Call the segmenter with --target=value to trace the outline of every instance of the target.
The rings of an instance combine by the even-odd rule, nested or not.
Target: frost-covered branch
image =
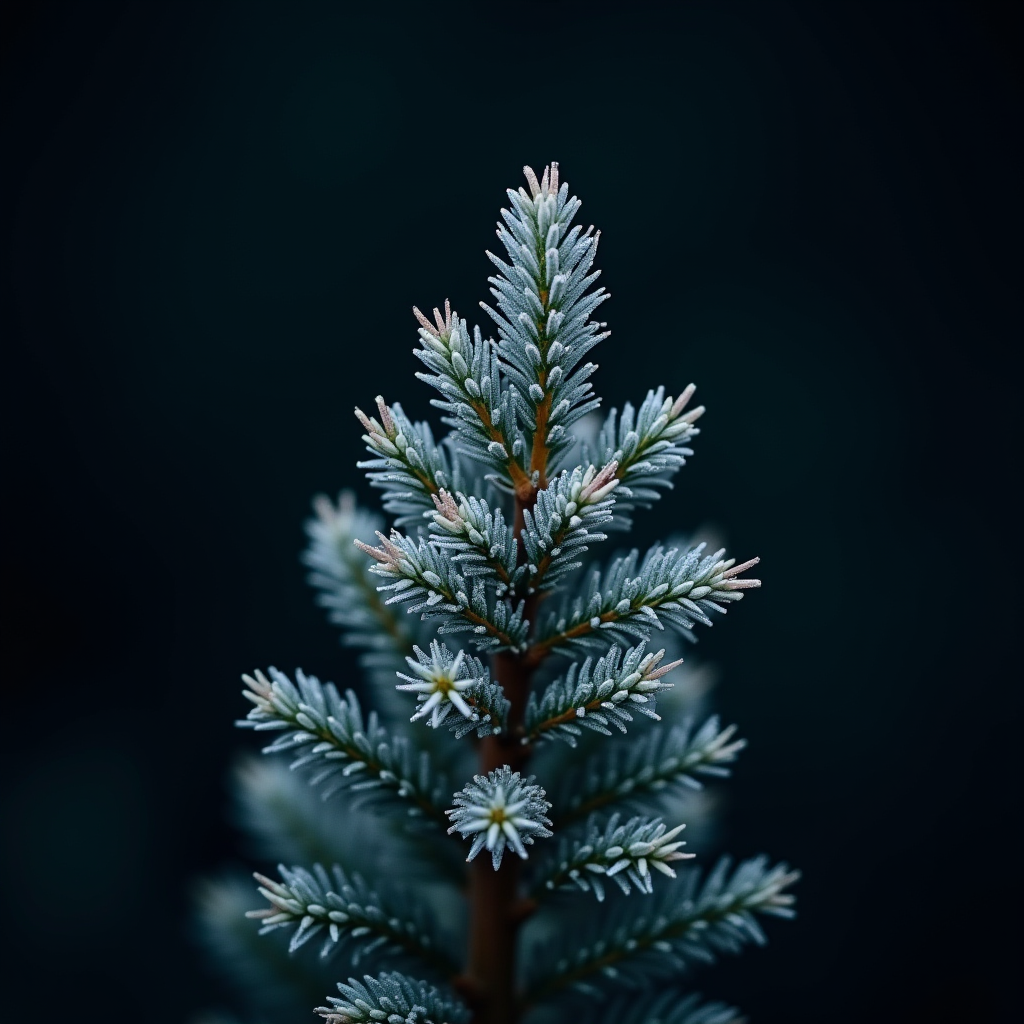
[[[370,456],[359,464],[381,496],[388,523],[357,510],[351,495],[317,501],[305,560],[320,598],[369,673],[367,693],[383,719],[356,698],[299,671],[293,679],[273,669],[244,677],[253,708],[243,726],[278,733],[266,752],[289,752],[302,772],[248,773],[238,802],[246,832],[269,863],[343,865],[336,869],[282,867],[280,876],[259,878],[270,907],[259,911],[274,968],[315,966],[313,957],[287,958],[287,941],[419,960],[427,980],[449,980],[452,992],[400,974],[371,974],[340,986],[340,996],[317,1011],[334,1024],[511,1024],[573,1018],[593,1024],[728,1024],[735,1011],[638,987],[676,975],[683,965],[762,938],[754,914],[789,914],[791,873],[758,859],[732,872],[724,862],[703,883],[685,861],[681,828],[706,839],[711,799],[681,801],[684,791],[728,772],[744,742],[713,718],[696,727],[673,724],[702,697],[693,676],[671,694],[677,632],[687,638],[761,582],[743,577],[755,564],[679,544],[600,559],[592,548],[663,494],[689,456],[703,407],[692,408],[694,385],[672,398],[662,387],[599,418],[590,351],[609,334],[596,318],[607,295],[597,284],[598,231],[573,224],[581,207],[551,163],[539,175],[525,167],[526,187],[510,191],[497,228],[503,255],[490,255],[495,341],[456,315],[447,301],[428,318],[416,308],[418,378],[431,386],[447,432],[442,436],[382,398],[356,412]],[[433,920],[467,925],[462,957],[432,932]],[[641,209],[660,209],[657,184],[634,177],[629,184]],[[340,817],[326,816],[306,780],[325,794],[345,791]],[[256,927],[228,936],[229,950],[254,939]],[[420,916],[401,886],[407,881],[431,916]],[[578,1013],[586,992],[608,996]],[[582,891],[596,898],[562,900],[560,891]],[[262,999],[260,979],[246,984]]]
[[[706,410],[701,405],[687,412],[686,408],[696,389],[691,383],[675,400],[666,396],[663,387],[650,391],[637,411],[630,402],[625,404],[620,415],[614,408],[609,412],[598,438],[592,459],[604,463],[615,459],[618,464],[616,475],[621,484],[617,494],[615,525],[622,530],[631,526],[629,514],[636,507],[648,507],[659,498],[661,491],[672,487],[672,477],[693,453],[687,443],[701,431],[694,424]]]
[[[454,314],[446,300],[444,317],[436,308],[434,324],[415,307],[413,311],[420,324],[419,336],[422,344],[414,353],[432,373],[417,372],[416,376],[436,388],[444,398],[431,400],[433,404],[447,413],[444,422],[455,429],[463,453],[495,471],[516,493],[529,494],[532,485],[519,460],[524,445],[517,429],[515,402],[521,398],[511,389],[502,389],[500,366],[496,348],[483,339],[477,327],[471,336],[466,322]]]
[[[607,335],[605,324],[591,321],[589,316],[608,297],[603,288],[590,291],[600,272],[591,272],[600,233],[570,226],[581,205],[577,197],[568,198],[568,185],[559,183],[557,162],[550,164],[539,180],[531,168],[524,168],[530,190],[507,190],[511,210],[502,210],[497,232],[510,260],[509,264],[488,252],[499,274],[488,279],[499,310],[480,303],[497,324],[499,335],[498,351],[511,388],[520,398],[517,407],[528,442],[527,473],[538,488],[546,488],[548,468],[573,441],[568,431],[576,420],[599,405],[587,380],[597,367],[589,362],[579,366],[580,360]]]
[[[441,803],[444,791],[441,780],[436,778],[427,752],[414,750],[407,737],[393,737],[379,724],[374,711],[364,719],[357,697],[349,689],[342,698],[332,683],[323,684],[315,677],[297,671],[295,684],[274,667],[269,669],[270,679],[259,670],[253,676],[243,675],[247,689],[242,693],[255,705],[239,725],[260,731],[282,730],[284,734],[263,750],[267,753],[298,752],[292,768],[309,768],[311,785],[323,785],[324,798],[344,789],[365,800],[394,799],[405,803],[407,814],[448,826]]]
[[[739,574],[757,564],[758,558],[736,565],[734,559],[723,559],[724,549],[702,558],[704,543],[686,551],[653,546],[638,566],[638,551],[613,561],[603,577],[595,571],[584,590],[559,611],[551,612],[540,628],[540,639],[528,650],[527,661],[535,666],[553,650],[569,651],[573,645],[581,647],[600,646],[619,634],[646,640],[653,629],[663,629],[667,625],[693,640],[692,628],[699,622],[711,626],[710,613],[725,613],[725,605],[742,599],[742,590],[759,587],[761,580],[737,578]]]
[[[482,579],[463,576],[445,554],[424,539],[416,541],[393,530],[389,539],[379,532],[380,548],[356,541],[358,547],[377,561],[370,571],[391,582],[377,589],[382,592],[392,592],[386,604],[416,601],[408,610],[426,617],[442,617],[447,620],[437,631],[442,634],[472,633],[471,639],[481,650],[522,649],[525,645],[527,625],[523,619],[523,602],[513,608],[511,601],[489,595]]]
[[[424,512],[432,508],[432,498],[443,488],[464,489],[467,485],[456,453],[435,442],[430,426],[426,422],[411,423],[398,403],[388,407],[382,397],[377,395],[376,402],[379,418],[366,416],[357,406],[355,414],[366,431],[363,439],[373,459],[357,463],[358,467],[366,470],[371,485],[384,491],[383,503],[385,510],[396,516],[395,525],[419,525]]]
[[[279,865],[280,881],[255,873],[259,891],[271,906],[248,912],[246,916],[261,921],[261,935],[279,928],[296,927],[289,944],[289,952],[294,952],[319,933],[324,939],[320,954],[324,958],[343,945],[349,949],[353,966],[370,954],[412,957],[441,977],[448,977],[457,972],[457,965],[429,920],[425,908],[417,906],[411,893],[405,892],[390,902],[384,899],[358,875],[348,875],[337,864],[329,872],[317,863],[311,870]]]
[[[651,913],[637,915],[631,902],[620,905],[619,912],[590,931],[576,928],[562,938],[561,945],[542,951],[535,962],[527,1003],[547,1002],[569,988],[597,995],[610,983],[617,987],[639,987],[677,974],[692,962],[713,962],[720,952],[738,953],[745,943],[763,944],[766,939],[754,913],[792,918],[794,897],[785,890],[800,877],[783,863],[770,868],[764,856],[743,862],[730,875],[731,861],[723,857],[701,885],[697,870],[671,888]]]
[[[416,693],[420,705],[410,721],[429,717],[428,724],[434,728],[447,721],[450,729],[460,738],[475,729],[479,738],[488,735],[501,733],[506,727],[509,704],[499,684],[490,682],[490,673],[479,660],[460,650],[454,657],[443,644],[432,640],[429,654],[415,646],[415,658],[407,658],[408,665],[413,674],[397,673],[407,683],[397,686],[398,690]],[[450,716],[453,707],[458,713]]]
[[[328,997],[329,1006],[318,1007],[315,1012],[321,1015],[330,1024],[374,1024],[381,1022],[388,1024],[468,1024],[469,1013],[452,994],[395,972],[382,974],[375,978],[367,974],[361,982],[354,978],[338,985],[340,997]]]
[[[494,584],[496,597],[513,594],[526,572],[526,567],[518,565],[518,544],[500,509],[491,510],[486,501],[460,494],[456,498],[443,489],[433,497],[435,509],[430,526],[433,545],[454,553],[451,558],[465,576],[480,578]]]
[[[665,649],[645,655],[645,642],[623,653],[616,645],[595,662],[589,656],[581,663],[573,662],[564,678],[550,684],[541,697],[531,694],[526,713],[524,743],[550,737],[561,739],[574,746],[584,727],[611,736],[608,725],[614,725],[625,734],[632,710],[660,721],[655,711],[657,693],[674,685],[661,678],[681,663],[681,659],[665,665],[660,665]]]
[[[529,592],[553,588],[561,578],[582,565],[578,558],[588,550],[588,544],[605,540],[607,534],[592,531],[612,520],[613,492],[618,483],[615,474],[618,465],[612,460],[599,471],[593,464],[584,470],[582,466],[562,473],[548,487],[538,491],[533,508],[524,511],[523,542],[529,562]]]
[[[646,807],[656,803],[661,796],[677,788],[702,789],[701,776],[723,777],[730,775],[729,767],[746,744],[744,739],[735,739],[736,725],[721,729],[718,716],[712,716],[694,733],[690,723],[650,733],[642,744],[624,742],[610,745],[567,773],[556,792],[554,800],[554,816],[559,828],[583,819],[594,811],[620,805]]]
[[[539,894],[545,890],[574,889],[593,893],[599,902],[605,899],[604,882],[610,878],[625,895],[631,891],[631,883],[643,893],[653,893],[652,868],[671,878],[677,877],[669,863],[694,857],[679,851],[686,842],[674,839],[686,826],[682,824],[670,830],[659,817],[654,819],[635,817],[621,824],[620,815],[614,814],[603,826],[594,817],[588,822],[585,835],[581,838],[562,838],[556,857],[542,867],[534,886],[534,893]]]

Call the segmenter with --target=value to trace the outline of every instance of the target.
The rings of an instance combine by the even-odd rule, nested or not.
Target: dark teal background
[[[555,160],[599,228],[612,338],[599,349],[595,387],[610,405],[694,380],[710,412],[674,498],[640,519],[640,540],[712,523],[739,555],[761,554],[764,590],[702,638],[700,654],[721,667],[717,704],[751,741],[731,786],[726,845],[742,856],[764,850],[803,868],[798,923],[771,928],[771,945],[714,970],[698,987],[736,1002],[757,1022],[1007,1022],[1020,1013],[1020,797],[1019,554],[1021,273],[1022,269],[1020,7],[1014,4],[922,3],[434,4],[82,3],[5,8],[0,139],[4,701],[2,885],[9,976],[2,1001],[20,1019],[179,1021],[223,996],[187,935],[190,880],[234,858],[223,781],[242,711],[238,673],[271,663],[349,682],[354,666],[310,600],[297,559],[310,495],[360,483],[354,406],[383,393],[425,416],[429,393],[414,380],[412,307],[444,300],[478,321],[496,215],[522,164]]]

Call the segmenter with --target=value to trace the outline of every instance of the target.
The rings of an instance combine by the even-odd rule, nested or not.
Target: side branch
[[[438,309],[434,310],[435,324],[414,307],[413,312],[421,326],[419,334],[423,346],[413,352],[433,373],[418,372],[417,376],[437,389],[443,397],[432,402],[450,415],[444,421],[455,428],[464,445],[466,454],[506,475],[516,493],[526,496],[532,491],[532,482],[518,461],[521,446],[517,447],[515,399],[510,390],[501,388],[501,371],[495,347],[483,339],[478,328],[470,335],[467,324],[456,315],[446,300],[444,316]]]
[[[754,913],[792,918],[794,897],[786,891],[800,876],[783,864],[769,868],[766,858],[760,857],[744,862],[729,876],[730,860],[723,858],[698,890],[699,876],[694,872],[680,890],[672,888],[656,914],[614,919],[602,928],[589,944],[573,935],[572,967],[562,973],[550,973],[550,963],[560,959],[557,955],[546,957],[542,978],[537,980],[527,998],[528,1006],[547,1002],[569,988],[593,994],[602,994],[601,978],[614,978],[617,985],[639,987],[674,974],[693,961],[713,962],[719,952],[737,953],[743,945],[752,942],[762,945],[765,939]]]
[[[727,777],[740,751],[747,745],[745,739],[735,739],[736,725],[721,728],[718,716],[712,716],[694,733],[688,724],[652,733],[648,742],[641,744],[615,743],[566,774],[555,796],[553,816],[558,831],[584,819],[596,811],[623,806],[644,807],[654,805],[671,789],[687,788],[697,790],[703,788],[701,777]]]
[[[472,632],[475,644],[482,649],[521,649],[525,642],[526,628],[523,602],[514,608],[507,599],[489,600],[483,580],[479,577],[467,579],[458,572],[442,551],[422,539],[417,542],[393,529],[390,539],[378,531],[381,546],[375,548],[357,540],[355,545],[378,562],[370,570],[392,582],[378,589],[393,592],[387,603],[415,601],[409,612],[418,612],[427,617],[444,617],[450,620],[439,628],[439,633]]]
[[[606,535],[596,529],[612,519],[613,492],[619,482],[615,477],[616,463],[612,461],[599,470],[592,465],[585,469],[581,466],[562,473],[548,487],[538,491],[532,509],[522,511],[524,523],[520,533],[528,560],[529,592],[551,588],[562,577],[582,565],[580,559],[591,543],[606,540]]]
[[[585,836],[571,840],[561,839],[558,854],[538,874],[532,889],[535,899],[539,899],[544,892],[565,889],[593,893],[599,902],[605,899],[604,883],[611,879],[628,896],[633,885],[643,894],[653,893],[653,878],[651,868],[670,878],[676,878],[676,873],[669,865],[676,861],[691,859],[696,855],[679,852],[685,841],[675,839],[686,826],[681,824],[670,830],[660,819],[635,817],[622,824],[616,813],[602,826],[595,820],[590,821]]]
[[[519,544],[499,507],[492,512],[486,501],[459,493],[457,497],[442,489],[433,499],[435,510],[431,518],[431,544],[452,553],[452,561],[458,564],[465,574],[482,578],[494,583],[497,597],[513,593],[527,570],[518,564]]]
[[[246,916],[262,921],[261,934],[283,927],[296,927],[288,951],[294,952],[317,934],[326,933],[321,955],[325,956],[341,945],[349,945],[362,952],[372,951],[414,958],[436,975],[449,979],[457,973],[457,966],[444,951],[445,944],[432,935],[427,925],[425,908],[413,906],[411,915],[408,894],[402,897],[402,911],[388,904],[357,875],[349,876],[336,864],[330,873],[318,863],[311,869],[279,867],[280,881],[255,873],[260,893],[269,903],[270,907],[248,912]]]
[[[317,678],[297,671],[295,684],[277,669],[269,669],[271,679],[258,670],[254,676],[242,676],[247,688],[243,693],[255,705],[239,725],[261,731],[280,731],[284,732],[265,752],[299,752],[292,768],[307,767],[313,769],[311,785],[327,784],[323,795],[346,789],[355,791],[368,800],[390,797],[406,804],[410,815],[418,816],[447,829],[448,822],[441,803],[442,786],[434,777],[427,752],[413,753],[405,737],[392,737],[372,713],[365,721],[355,693],[347,691],[343,700],[333,684],[321,684]]]
[[[524,742],[535,742],[549,735],[564,740],[574,747],[583,727],[611,736],[608,725],[614,725],[625,734],[627,723],[632,721],[631,711],[659,720],[655,710],[657,693],[674,685],[662,678],[681,663],[681,659],[665,665],[660,664],[665,653],[664,649],[644,655],[645,644],[641,643],[624,654],[615,646],[595,663],[591,658],[571,666],[565,678],[553,682],[540,697],[532,694],[527,709]]]
[[[687,552],[655,546],[648,553],[637,570],[636,552],[613,563],[602,586],[600,578],[595,574],[588,593],[576,599],[570,615],[553,615],[548,623],[547,633],[527,650],[524,661],[534,669],[554,650],[575,643],[587,644],[599,630],[646,638],[654,628],[661,629],[667,624],[688,636],[696,622],[711,625],[710,613],[725,613],[724,605],[742,599],[742,590],[760,587],[760,580],[735,578],[742,572],[758,563],[756,558],[735,566],[734,559],[723,560],[724,549],[702,558],[703,543]]]

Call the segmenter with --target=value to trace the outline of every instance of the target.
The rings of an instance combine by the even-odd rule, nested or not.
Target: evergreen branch
[[[417,372],[416,376],[436,388],[444,397],[431,402],[448,414],[443,421],[454,429],[466,455],[496,471],[504,482],[519,494],[530,495],[533,485],[519,460],[523,452],[523,442],[518,433],[516,406],[523,402],[515,388],[501,388],[501,370],[495,347],[484,341],[477,327],[471,340],[466,322],[454,315],[446,299],[444,316],[435,308],[435,325],[414,306],[413,312],[421,325],[419,336],[423,346],[413,352],[433,373]]]
[[[597,926],[597,936],[581,945],[580,936],[594,933],[574,928],[561,949],[547,949],[538,958],[526,1003],[531,1005],[551,1000],[567,989],[603,996],[602,982],[611,982],[618,986],[639,987],[674,975],[693,962],[713,963],[720,952],[738,953],[746,943],[763,944],[766,939],[754,913],[792,918],[794,897],[785,890],[800,877],[783,863],[769,868],[766,857],[757,857],[741,863],[730,876],[730,859],[722,858],[701,886],[699,872],[695,871],[669,890],[652,914],[635,916],[632,903],[621,904],[618,913]]]
[[[612,638],[600,636],[602,632],[647,639],[654,628],[663,630],[666,624],[693,640],[692,628],[698,622],[711,626],[711,612],[726,613],[724,605],[742,599],[742,590],[760,587],[760,580],[735,578],[742,572],[758,563],[757,558],[735,566],[735,559],[722,559],[724,548],[702,559],[703,543],[685,552],[654,545],[637,567],[638,551],[612,561],[602,580],[600,572],[593,573],[584,591],[558,612],[551,613],[541,629],[540,638],[527,652],[526,661],[535,666],[554,650],[566,650],[572,644],[594,647]]]
[[[665,650],[644,656],[645,642],[624,653],[615,645],[595,663],[588,656],[582,664],[573,662],[564,678],[551,683],[540,698],[532,693],[526,710],[524,743],[550,737],[562,739],[574,747],[583,727],[611,736],[608,725],[613,724],[622,732],[626,733],[626,723],[632,721],[630,709],[660,721],[655,711],[657,693],[674,685],[662,681],[662,677],[680,664],[681,660],[660,666]]]
[[[614,1000],[593,1024],[742,1024],[743,1020],[738,1010],[720,1002],[700,1003],[700,995],[692,994],[684,997],[677,992],[670,991],[646,994],[639,997],[633,994]]]
[[[386,604],[417,601],[408,611],[427,617],[443,617],[446,621],[437,631],[442,634],[471,632],[473,642],[482,650],[524,649],[528,623],[523,620],[524,605],[522,601],[514,608],[507,598],[489,598],[484,582],[478,577],[464,578],[443,552],[421,538],[417,542],[392,529],[390,538],[377,534],[382,545],[377,549],[357,540],[355,545],[378,561],[369,571],[395,582],[376,588],[382,592],[393,592]]]
[[[397,403],[388,408],[381,396],[377,396],[376,403],[380,419],[368,417],[357,407],[354,413],[367,432],[363,438],[373,459],[357,463],[358,467],[366,470],[371,485],[384,491],[383,503],[385,510],[396,516],[395,525],[399,526],[420,524],[424,513],[433,508],[432,498],[443,488],[466,489],[468,484],[456,453],[436,444],[428,422],[412,423]]]
[[[269,907],[247,912],[246,916],[261,921],[261,935],[279,928],[297,926],[290,940],[289,952],[293,953],[318,933],[327,932],[319,955],[326,957],[342,946],[350,947],[353,966],[370,954],[414,957],[442,978],[456,974],[457,964],[444,950],[445,943],[432,933],[424,908],[416,906],[410,893],[392,893],[392,900],[401,904],[401,916],[357,875],[348,875],[336,864],[330,874],[318,863],[310,871],[299,867],[288,868],[279,864],[280,882],[256,873],[260,893],[270,903]]]
[[[653,732],[644,744],[622,743],[610,745],[564,776],[553,800],[555,822],[560,829],[585,818],[595,811],[623,804],[636,807],[652,807],[669,789],[688,788],[698,790],[703,787],[701,776],[725,777],[731,773],[729,767],[746,744],[744,739],[733,740],[737,726],[720,729],[718,716],[712,716],[693,734],[691,723]]]
[[[632,525],[628,514],[636,507],[647,508],[660,497],[660,491],[672,488],[671,478],[694,452],[686,445],[700,430],[693,425],[705,410],[703,406],[684,412],[696,389],[692,383],[675,400],[665,396],[664,387],[649,392],[637,411],[630,402],[625,404],[620,416],[615,408],[609,412],[596,443],[593,460],[603,463],[616,460],[618,464],[616,476],[620,481],[615,512],[615,527],[626,530]]]
[[[346,645],[365,649],[360,661],[379,677],[393,678],[393,674],[404,664],[404,658],[412,653],[413,639],[404,621],[385,605],[364,562],[354,551],[354,540],[369,540],[383,524],[379,517],[367,513],[357,506],[352,491],[342,491],[336,508],[326,496],[318,496],[313,502],[317,517],[306,522],[309,545],[303,555],[303,561],[312,571],[307,581],[320,591],[317,603],[328,609],[329,620],[343,629],[343,641]]]
[[[511,263],[487,253],[499,274],[488,279],[499,311],[480,303],[499,327],[498,351],[511,388],[523,397],[521,419],[529,439],[529,472],[539,488],[546,487],[549,464],[573,442],[567,430],[577,419],[599,406],[587,380],[596,368],[591,362],[578,367],[579,360],[608,334],[600,332],[606,325],[589,320],[591,314],[608,297],[603,288],[589,291],[600,272],[591,273],[600,233],[569,226],[582,204],[576,197],[568,199],[568,185],[559,186],[557,162],[543,171],[540,182],[530,167],[523,168],[531,191],[507,190],[511,210],[502,210],[497,232]]]
[[[379,1022],[390,1024],[468,1024],[469,1013],[453,996],[421,981],[394,972],[381,974],[375,978],[366,974],[361,982],[354,978],[337,985],[342,998],[328,997],[329,1006],[318,1007],[315,1012],[321,1015],[330,1024],[367,1024]]]
[[[681,817],[700,830],[701,814],[670,812],[666,796],[726,774],[744,743],[712,717],[701,726],[641,730],[634,713],[657,720],[673,709],[665,650],[647,654],[655,628],[688,637],[761,581],[741,577],[753,565],[679,544],[611,558],[603,569],[565,587],[593,546],[661,496],[689,456],[703,407],[690,409],[694,385],[673,399],[659,386],[638,405],[613,409],[593,431],[579,419],[598,408],[589,353],[609,332],[595,318],[607,296],[593,267],[600,233],[573,224],[581,206],[550,163],[541,176],[524,167],[528,187],[510,191],[497,230],[504,251],[489,280],[498,340],[486,339],[445,305],[429,319],[417,309],[419,378],[437,390],[432,402],[451,431],[442,440],[378,395],[373,416],[356,409],[370,457],[360,464],[394,524],[390,530],[343,495],[337,506],[318,498],[305,559],[323,604],[384,690],[387,718],[406,716],[432,730],[407,738],[361,708],[356,696],[298,672],[293,680],[274,669],[244,677],[253,708],[241,726],[278,732],[266,752],[289,751],[310,778],[252,773],[243,781],[242,806],[252,838],[286,850],[277,859],[316,867],[280,869],[280,877],[257,876],[269,906],[253,913],[273,935],[262,941],[249,929],[227,945],[256,942],[279,958],[319,936],[322,957],[334,949],[418,959],[427,977],[450,979],[451,992],[398,973],[350,978],[318,1013],[333,1024],[517,1024],[525,1018],[565,1019],[589,993],[610,996],[578,1019],[609,1024],[733,1024],[731,1008],[638,989],[676,976],[683,967],[763,939],[757,915],[791,916],[793,874],[758,857],[732,870],[724,860],[705,879],[682,862]],[[545,936],[545,921],[522,937],[517,929],[547,894],[565,890],[595,894],[582,901],[524,972],[518,949]],[[467,899],[466,963],[459,969],[427,917],[407,908],[401,885],[414,876],[420,901],[448,921],[455,887]],[[333,823],[309,807],[320,784],[325,795],[345,790],[349,810]],[[551,797],[527,771],[536,755],[558,790]],[[563,739],[575,757],[548,756],[547,739]],[[452,796],[438,770],[470,782]],[[555,652],[568,658],[565,672],[546,664]],[[474,744],[450,742],[440,726],[463,738],[476,734]],[[469,634],[456,648],[439,641],[449,634]],[[567,595],[557,603],[544,601],[560,585]],[[401,828],[411,818],[434,828]],[[420,621],[395,613],[403,603]]]
[[[604,881],[611,878],[625,895],[631,892],[631,882],[642,893],[653,893],[652,868],[671,878],[675,878],[677,873],[668,865],[674,861],[691,858],[695,855],[678,852],[684,841],[672,841],[686,826],[681,824],[669,831],[660,818],[654,819],[635,817],[620,825],[620,816],[614,813],[602,829],[596,818],[589,819],[584,838],[561,839],[557,855],[541,867],[533,887],[535,897],[545,890],[570,889],[593,892],[599,902],[605,899]]]
[[[615,477],[617,465],[613,460],[600,471],[593,464],[585,470],[581,467],[561,473],[550,486],[538,491],[533,509],[524,509],[524,526],[522,538],[529,564],[529,592],[551,588],[564,576],[582,565],[577,559],[588,550],[589,543],[606,540],[605,533],[590,531],[612,520],[612,507],[615,501],[611,494],[619,482]]]
[[[299,751],[300,755],[291,766],[312,769],[311,785],[327,784],[323,791],[324,798],[344,789],[357,795],[361,800],[374,801],[388,799],[405,802],[409,815],[448,826],[441,804],[444,790],[442,781],[436,778],[427,752],[414,750],[407,737],[393,737],[380,725],[374,711],[365,720],[356,695],[349,689],[342,698],[332,683],[323,684],[315,677],[297,671],[295,684],[275,668],[269,668],[270,680],[260,671],[242,677],[248,689],[242,692],[255,706],[238,725],[259,730],[284,730],[284,734],[263,750],[267,753]]]
[[[407,658],[408,665],[414,674],[397,673],[407,684],[396,686],[399,691],[416,692],[420,705],[410,721],[430,716],[427,724],[434,729],[446,720],[458,739],[475,730],[479,738],[503,732],[507,725],[509,703],[499,685],[491,682],[489,672],[479,660],[460,651],[454,657],[444,644],[432,640],[429,655],[418,647],[414,648],[415,658]],[[453,707],[458,711],[458,715],[448,716]]]
[[[495,585],[496,596],[513,595],[526,572],[525,566],[518,566],[518,542],[506,523],[501,508],[491,511],[486,501],[459,493],[457,502],[448,491],[442,490],[432,498],[435,508],[430,526],[432,545],[455,553],[451,558],[466,576],[480,578]]]

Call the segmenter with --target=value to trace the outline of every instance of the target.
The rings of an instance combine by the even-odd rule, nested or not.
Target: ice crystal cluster
[[[269,735],[268,754],[285,754],[285,763],[248,763],[238,774],[238,816],[262,857],[284,859],[274,875],[257,873],[255,889],[227,879],[207,889],[203,915],[208,935],[257,997],[253,1020],[290,1019],[297,991],[328,1021],[508,1024],[576,1019],[601,1024],[727,1024],[739,1011],[695,994],[695,968],[763,939],[762,916],[791,917],[793,872],[762,857],[706,864],[685,849],[685,826],[703,813],[694,800],[704,781],[725,775],[745,743],[715,718],[694,719],[695,702],[676,697],[682,644],[761,584],[747,574],[757,562],[681,542],[621,551],[636,514],[664,496],[689,456],[702,412],[690,384],[672,395],[659,386],[638,403],[599,415],[590,354],[610,333],[594,316],[607,297],[594,266],[600,233],[573,223],[581,206],[552,164],[509,195],[496,231],[505,255],[490,254],[493,338],[444,305],[428,317],[417,310],[419,379],[433,389],[443,431],[408,419],[400,405],[378,396],[356,413],[370,457],[359,464],[381,496],[387,523],[343,493],[339,503],[317,498],[305,559],[323,607],[361,657],[365,680],[344,690],[299,671],[257,670],[244,678],[251,709],[241,725]]]

